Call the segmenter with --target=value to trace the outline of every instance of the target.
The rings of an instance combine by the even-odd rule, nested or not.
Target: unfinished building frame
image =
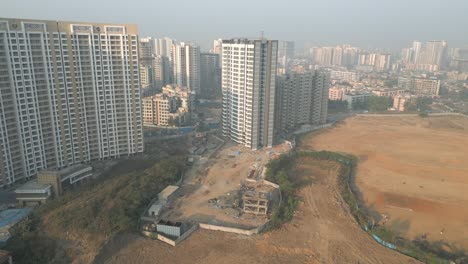
[[[263,192],[257,192],[249,191],[251,192],[246,192],[242,197],[243,205],[243,209],[244,213],[249,213],[259,215],[266,215],[268,210],[268,203],[267,194]]]

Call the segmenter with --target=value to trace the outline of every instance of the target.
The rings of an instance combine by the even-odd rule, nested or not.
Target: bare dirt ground
[[[180,192],[180,197],[170,206],[173,208],[163,215],[163,219],[167,219],[173,221],[181,221],[188,220],[207,223],[216,223],[222,222],[229,225],[250,228],[254,228],[266,222],[266,217],[244,214],[239,217],[238,211],[231,208],[223,209],[217,208],[208,203],[208,200],[221,197],[234,201],[242,183],[247,177],[250,171],[255,168],[261,169],[273,155],[286,152],[290,148],[284,144],[277,146],[271,149],[252,151],[244,147],[227,143],[211,160],[204,161],[203,158],[195,164],[193,168],[187,172],[183,187]],[[239,155],[234,154],[239,151]]]
[[[309,158],[302,158],[300,165],[297,169],[297,174],[301,181],[307,180],[308,185],[301,189],[300,194],[302,201],[296,214],[292,221],[279,229],[256,236],[246,236],[214,231],[198,230],[190,237],[174,248],[161,242],[147,239],[134,235],[124,235],[108,244],[97,259],[96,263],[193,263],[227,263],[357,263],[418,263],[412,259],[379,245],[360,228],[349,213],[346,205],[339,194],[337,183],[337,165],[333,163],[316,162]]]
[[[304,147],[311,149],[337,151],[351,153],[357,156],[359,160],[356,182],[367,205],[390,218],[387,224],[393,231],[410,238],[426,233],[428,239],[434,241],[443,240],[468,249],[468,119],[463,117],[433,117],[429,118],[409,117],[372,117],[362,116],[348,119],[336,127],[314,134],[306,136],[303,140]]]

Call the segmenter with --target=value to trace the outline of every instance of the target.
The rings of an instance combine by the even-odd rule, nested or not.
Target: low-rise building
[[[45,203],[52,198],[52,184],[47,184],[39,183],[37,179],[29,181],[21,186],[15,190],[16,198],[19,206],[24,207],[29,207],[34,206],[41,205]]]
[[[169,85],[164,87],[162,92],[153,96],[145,97],[142,99],[143,111],[143,124],[149,126],[164,126],[183,125],[189,120],[190,114],[194,107],[194,99],[195,95],[194,92],[190,92],[187,88],[179,87],[174,87]]]
[[[78,164],[70,167],[57,170],[43,170],[38,173],[37,177],[37,181],[42,184],[50,184],[52,187],[53,195],[58,197],[58,196],[62,195],[64,190],[69,188],[75,184],[80,183],[88,179],[93,175],[91,166],[89,166]]]
[[[398,78],[398,86],[403,89],[411,93],[416,95],[427,96],[438,96],[440,91],[440,80],[434,78],[430,78],[408,77],[410,78],[403,77]]]
[[[359,77],[357,73],[356,72],[344,71],[330,71],[330,79],[332,80],[336,80],[350,82],[357,82],[359,79]]]
[[[32,209],[30,208],[24,208],[22,209],[9,209],[1,211],[0,212],[0,246],[1,246],[5,245],[8,240],[11,236],[10,230],[17,224],[27,217],[32,211]]]
[[[377,90],[373,90],[372,93],[377,96],[384,97],[394,98],[394,97],[403,93],[404,93],[404,90],[400,89],[379,89]]]
[[[344,96],[346,92],[346,89],[344,88],[336,87],[332,87],[329,89],[329,93],[328,98],[329,100],[338,101],[342,101]]]
[[[402,95],[395,96],[394,99],[393,104],[393,108],[398,111],[404,111],[406,110],[405,107],[407,103],[412,103],[417,101],[418,96],[407,94],[400,94]]]
[[[348,102],[348,107],[349,109],[353,109],[356,104],[359,103],[363,102],[367,102],[372,95],[373,97],[373,94],[371,93],[355,93],[351,94],[346,94],[343,96],[343,100]]]
[[[38,173],[36,179],[29,181],[15,190],[17,202],[21,207],[30,206],[34,206],[43,204],[53,197],[57,197],[63,194],[63,191],[75,185],[84,181],[92,176],[92,168],[93,167],[80,164],[58,170],[43,170]]]

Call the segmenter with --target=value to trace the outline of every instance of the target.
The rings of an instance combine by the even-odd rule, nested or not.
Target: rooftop
[[[75,165],[57,170],[43,170],[38,173],[58,174],[59,174],[62,179],[63,176],[67,176],[76,172],[78,172],[84,170],[92,170],[92,167],[87,165],[77,164]]]
[[[170,185],[163,190],[159,193],[159,199],[166,199],[172,194],[179,188],[178,186]]]
[[[25,208],[21,209],[11,209],[5,210],[0,212],[0,229],[9,228],[13,226],[17,223],[19,222],[27,216],[32,210],[31,208]]]
[[[26,193],[35,192],[46,193],[51,186],[50,184],[44,184],[38,183],[37,179],[36,179],[29,181],[24,184],[16,189],[15,192],[16,193]]]

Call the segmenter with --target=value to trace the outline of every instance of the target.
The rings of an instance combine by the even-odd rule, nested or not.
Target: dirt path
[[[109,244],[105,251],[96,263],[177,263],[222,263],[226,264],[233,263],[356,263],[419,263],[414,260],[381,246],[361,230],[349,213],[338,192],[336,177],[337,166],[333,163],[320,163],[309,160],[302,160],[298,170],[298,175],[311,183],[299,191],[303,200],[293,220],[279,229],[261,235],[249,237],[245,236],[213,231],[199,230],[176,247],[168,246],[161,242],[149,240],[133,235],[125,235]]]

